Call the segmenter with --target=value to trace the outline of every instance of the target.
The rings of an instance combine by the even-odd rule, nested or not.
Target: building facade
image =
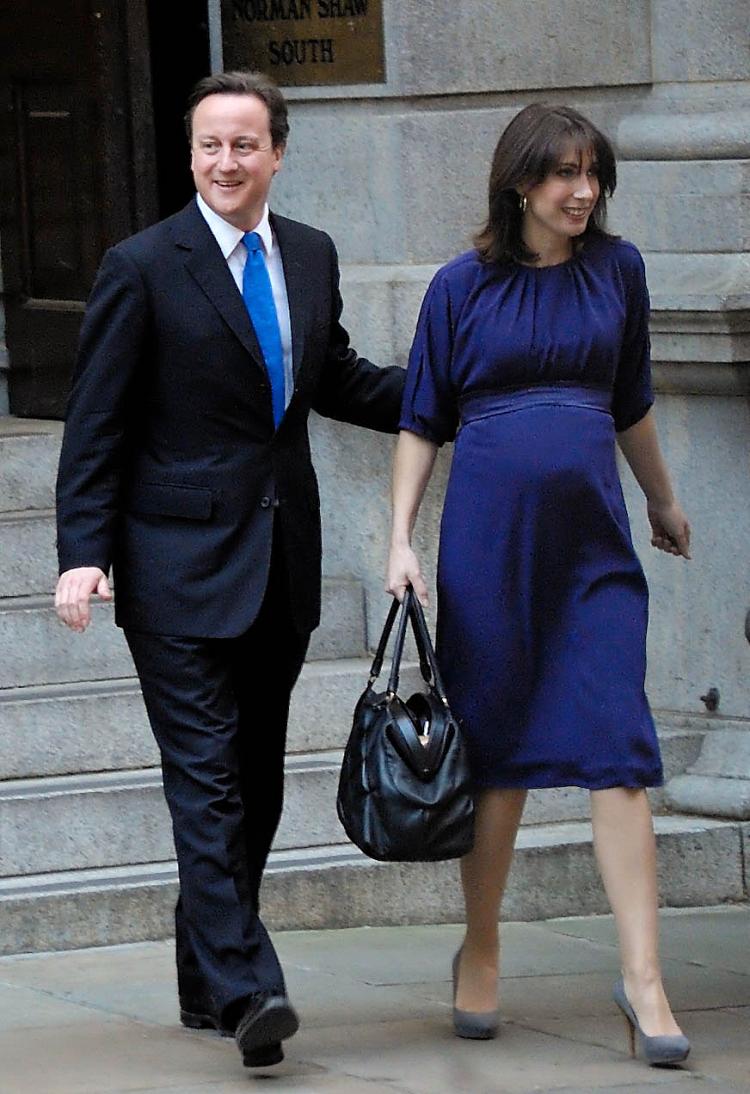
[[[686,813],[750,820],[750,91],[747,0],[304,0],[193,0],[170,6],[155,0],[14,0],[0,13],[0,152],[2,287],[0,362],[0,438],[59,431],[81,313],[103,249],[185,203],[192,191],[181,119],[188,87],[213,68],[264,58],[290,101],[291,135],[283,169],[274,184],[274,209],[330,231],[340,252],[346,326],[359,352],[382,364],[406,362],[421,297],[435,269],[469,245],[484,214],[490,159],[500,131],[523,105],[538,100],[564,102],[582,111],[611,136],[619,153],[618,190],[611,204],[610,228],[634,242],[644,253],[652,301],[652,343],[658,419],[668,461],[694,529],[694,559],[688,564],[651,551],[643,502],[626,468],[622,475],[635,538],[651,587],[648,690],[661,730],[693,734],[694,752],[673,773],[658,807]],[[33,437],[25,457],[8,447],[10,492],[0,508],[0,544],[15,544],[0,570],[0,780],[104,770],[151,770],[156,761],[130,691],[108,684],[106,757],[55,756],[85,723],[86,682],[131,674],[103,619],[93,640],[44,631],[40,615],[53,583],[50,496],[53,465],[36,459]],[[315,657],[355,657],[341,639],[347,619],[366,605],[360,648],[374,645],[388,603],[384,591],[392,439],[315,418],[311,426],[321,489],[329,615]],[[292,747],[305,755],[341,747],[346,711],[334,741],[318,731],[348,670],[343,663],[303,680]],[[36,851],[28,823],[10,811],[6,852],[18,834],[18,863],[4,873],[66,872],[84,858],[92,869],[116,869],[116,838],[90,852],[86,837],[69,861],[46,856],[46,817]],[[34,935],[22,895],[8,897],[0,877],[0,893],[17,908],[15,949],[133,938],[110,917],[101,933]],[[443,451],[420,518],[417,540],[427,570],[433,576],[442,494],[451,452]],[[294,880],[287,880],[281,926],[340,922],[337,900],[306,896],[294,905]],[[51,726],[46,755],[33,754],[47,723],[21,702],[58,702],[70,734]],[[717,861],[717,840],[740,864],[747,825],[706,837],[706,862]],[[156,775],[113,785],[149,818]],[[164,929],[167,904],[142,896],[143,938]],[[310,765],[292,773],[331,803],[336,765],[318,786]],[[291,782],[288,816],[310,829],[312,814]],[[22,523],[23,488],[35,492],[38,520]],[[339,69],[334,26],[349,41],[348,68]],[[158,862],[169,854],[161,837],[137,862]],[[741,897],[741,882],[733,881],[711,899]],[[113,894],[106,899],[132,924],[134,911]],[[682,889],[675,902],[700,903],[703,891]],[[17,757],[27,728],[30,744],[26,767]],[[359,53],[357,34],[365,25],[370,36]],[[68,692],[31,694],[48,683]],[[26,631],[19,609],[30,596]],[[560,902],[548,914],[576,910]],[[444,908],[417,914],[451,916]],[[365,679],[358,667],[351,688]]]

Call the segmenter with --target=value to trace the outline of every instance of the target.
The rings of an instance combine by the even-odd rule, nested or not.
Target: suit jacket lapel
[[[272,213],[270,217],[271,223],[281,254],[289,306],[292,341],[292,351],[293,371],[296,382],[303,356],[307,311],[310,292],[310,271],[301,252],[293,223]]]
[[[265,372],[265,365],[259,344],[244,302],[214,236],[193,200],[176,218],[174,232],[176,245],[186,252],[185,263],[189,272],[256,363]]]

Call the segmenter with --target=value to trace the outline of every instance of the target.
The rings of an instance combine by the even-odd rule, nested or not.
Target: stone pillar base
[[[743,820],[750,820],[750,733],[745,729],[710,730],[706,735],[698,759],[687,772],[670,780],[665,789],[665,800],[670,809],[681,813],[700,814]]]

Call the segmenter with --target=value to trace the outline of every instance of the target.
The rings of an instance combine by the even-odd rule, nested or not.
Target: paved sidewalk
[[[750,1091],[750,905],[664,912],[663,955],[670,996],[695,1049],[685,1069],[654,1070],[627,1057],[624,1025],[609,998],[618,963],[609,916],[506,925],[501,1033],[495,1042],[459,1042],[450,1031],[448,965],[461,931],[451,926],[287,933],[277,936],[291,995],[303,1016],[301,1033],[287,1043],[287,1058],[283,1065],[263,1072],[244,1070],[234,1044],[212,1034],[184,1031],[176,1022],[171,943],[162,942],[0,959],[0,1093],[7,1094],[231,1094],[256,1091],[265,1094],[434,1094],[549,1091],[585,1094],[595,1091],[733,1094]]]

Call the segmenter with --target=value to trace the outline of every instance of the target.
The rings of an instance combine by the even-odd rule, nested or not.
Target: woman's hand
[[[656,548],[676,556],[690,559],[690,528],[688,520],[674,496],[668,471],[659,447],[653,410],[652,407],[638,422],[618,435],[618,443],[646,498],[648,515],[652,530],[651,544]]]
[[[395,596],[401,602],[406,589],[411,584],[418,599],[423,606],[427,606],[429,598],[428,590],[422,575],[418,559],[412,548],[408,545],[400,546],[395,545],[391,547],[388,564],[385,590]]]
[[[648,516],[652,530],[651,544],[655,547],[670,554],[690,559],[690,538],[691,532],[689,523],[679,503],[674,501],[662,505],[648,501],[647,508]]]

